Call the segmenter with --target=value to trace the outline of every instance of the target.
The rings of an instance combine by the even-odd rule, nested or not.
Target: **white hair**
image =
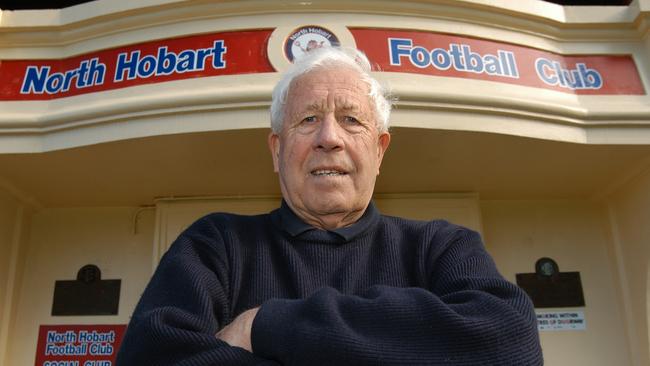
[[[284,73],[272,91],[272,103],[270,108],[271,118],[271,127],[274,133],[279,133],[282,129],[287,98],[293,80],[317,68],[328,68],[344,66],[349,67],[359,72],[361,80],[369,85],[369,97],[375,108],[376,121],[379,132],[384,132],[388,130],[391,107],[389,92],[375,79],[370,75],[371,67],[369,60],[361,51],[352,48],[322,47],[310,51],[296,60]]]

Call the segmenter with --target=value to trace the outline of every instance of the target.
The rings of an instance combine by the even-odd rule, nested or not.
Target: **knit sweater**
[[[165,254],[134,312],[118,355],[117,365],[509,365],[543,365],[533,308],[525,293],[500,275],[476,232],[442,221],[418,221],[380,215],[372,203],[358,222],[349,227],[327,232],[302,223],[284,203],[281,208],[268,214],[251,216],[217,213],[203,217],[182,233]],[[243,311],[261,305],[252,327],[252,353],[219,340],[214,335]]]

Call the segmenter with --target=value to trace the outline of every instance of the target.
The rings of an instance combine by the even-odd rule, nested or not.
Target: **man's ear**
[[[381,165],[383,158],[384,155],[386,151],[387,150],[391,140],[391,136],[389,132],[384,132],[379,135],[378,140],[378,159],[377,174],[379,174],[379,169]]]
[[[279,163],[280,143],[280,139],[278,134],[271,132],[268,137],[268,146],[272,156],[274,169],[274,172],[279,173]]]

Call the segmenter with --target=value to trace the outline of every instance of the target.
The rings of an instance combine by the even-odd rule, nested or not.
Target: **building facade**
[[[192,221],[210,211],[262,213],[277,208],[281,194],[266,145],[271,88],[292,59],[314,47],[337,45],[362,49],[373,63],[376,77],[390,86],[396,103],[391,120],[392,140],[377,183],[375,200],[382,213],[422,219],[444,218],[480,231],[502,274],[513,282],[535,272],[539,258],[551,258],[569,279],[543,291],[565,306],[538,307],[540,320],[556,318],[540,331],[547,365],[650,365],[649,316],[650,280],[650,0],[635,0],[628,6],[563,6],[534,0],[290,1],[197,1],[155,0],[124,2],[101,0],[58,10],[0,11],[0,366],[29,365],[88,359],[89,365],[106,366],[110,351],[90,353],[91,344],[113,344],[100,340],[66,354],[61,345],[78,342],[83,330],[122,330],[159,259],[177,235]],[[84,306],[84,285],[107,285],[114,309]],[[68,342],[47,330],[75,329],[75,339]],[[561,322],[564,316],[576,317],[577,323]],[[570,303],[579,293],[585,303]]]

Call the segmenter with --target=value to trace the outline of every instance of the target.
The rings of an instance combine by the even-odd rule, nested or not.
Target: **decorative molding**
[[[267,54],[274,68],[282,71],[289,63],[282,55],[282,45],[291,30],[312,22],[308,15],[318,14],[319,24],[335,33],[343,45],[352,46],[356,43],[347,27],[378,27],[448,33],[525,46],[564,55],[599,54],[632,55],[644,86],[650,86],[648,46],[647,36],[650,0],[637,0],[627,7],[564,7],[534,0],[510,1],[501,0],[321,1],[297,3],[284,0],[224,1],[147,0],[136,2],[118,2],[101,0],[58,10],[20,11],[0,11],[0,59],[59,59],[152,40],[223,31],[262,28],[275,29],[268,42]],[[21,153],[42,152],[132,138],[191,132],[267,127],[271,90],[279,75],[272,73],[232,75],[170,81],[42,101],[0,101],[0,153]],[[398,99],[392,124],[398,126],[488,132],[586,144],[650,144],[650,97],[646,95],[604,96],[576,95],[490,81],[386,72],[379,72],[376,77],[389,83]],[[424,110],[427,116],[416,115]]]

